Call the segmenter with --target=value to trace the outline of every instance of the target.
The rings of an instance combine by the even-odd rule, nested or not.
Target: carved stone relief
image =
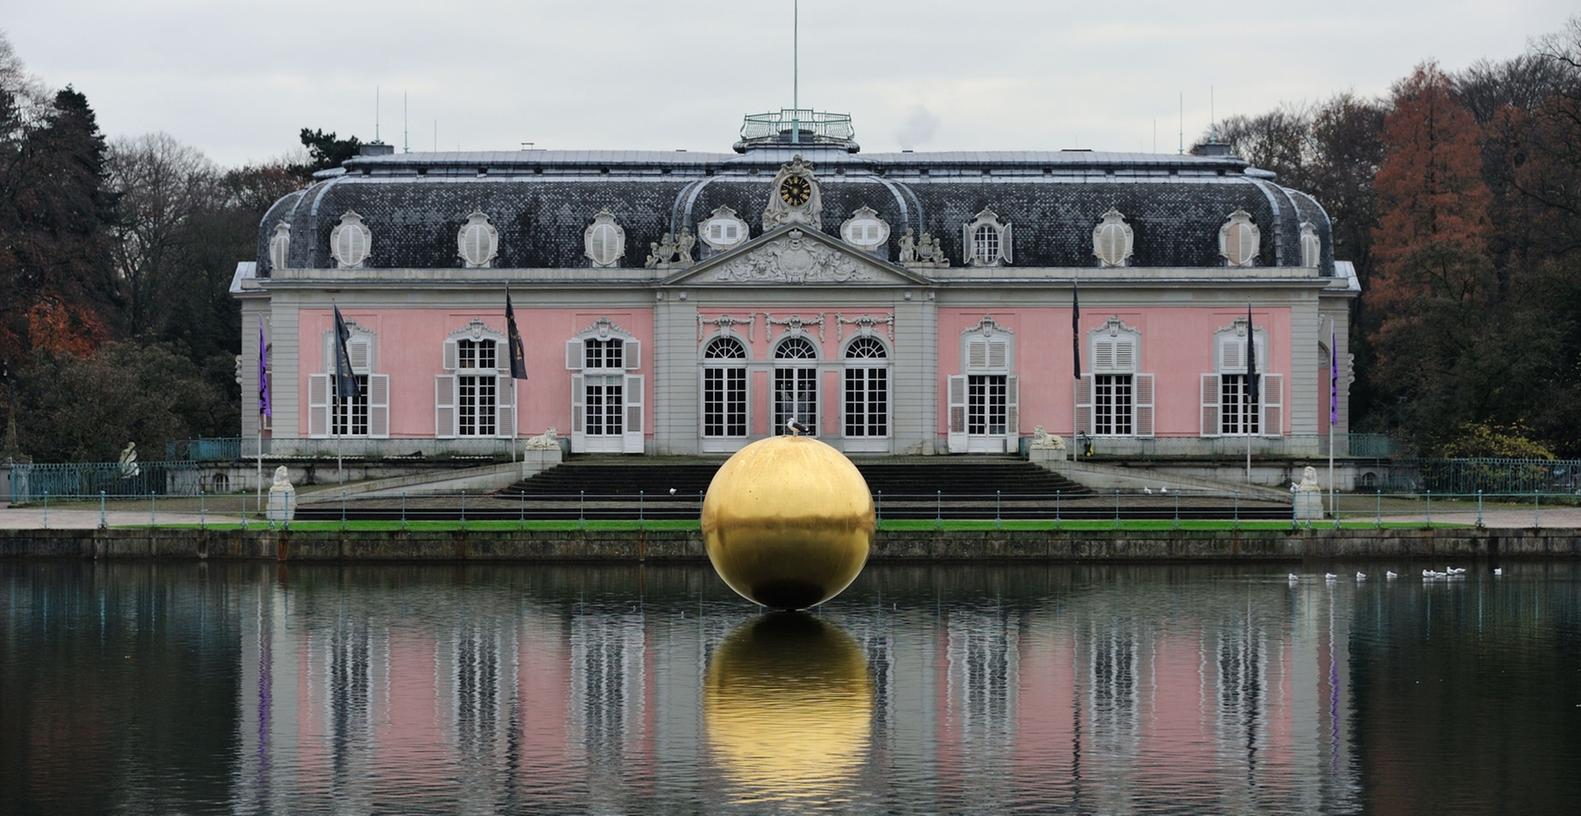
[[[800,230],[794,230],[747,255],[729,261],[714,272],[714,279],[721,281],[786,283],[791,284],[866,281],[875,280],[874,271],[864,264],[809,237]]]

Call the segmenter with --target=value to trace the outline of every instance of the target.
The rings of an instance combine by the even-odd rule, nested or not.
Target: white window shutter
[[[1012,224],[1007,222],[1003,227],[1000,238],[1000,254],[1004,263],[1009,264],[1013,263],[1013,239]]]
[[[1134,375],[1134,434],[1139,437],[1153,437],[1155,433],[1155,390],[1154,375],[1150,373]]]
[[[579,434],[584,433],[585,409],[584,411],[585,396],[584,377],[578,374],[572,376],[571,392],[572,408],[572,433]]]
[[[1228,337],[1224,339],[1220,347],[1220,357],[1219,372],[1232,373],[1243,370],[1245,366],[1244,352],[1245,348],[1245,343],[1243,338]]]
[[[443,344],[442,368],[446,371],[455,371],[458,367],[458,359],[457,342],[453,339],[446,339]]]
[[[511,368],[510,363],[510,355],[509,344],[506,339],[501,339],[496,341],[495,367],[499,370],[506,372],[508,374]]]
[[[1259,378],[1262,414],[1261,434],[1267,436],[1281,436],[1283,432],[1283,374],[1261,374]]]
[[[631,375],[624,378],[625,421],[622,446],[624,453],[634,453],[639,454],[644,452],[644,376]]]
[[[1085,374],[1075,382],[1075,404],[1073,433],[1086,433],[1091,434],[1093,430],[1093,406],[1094,374]]]
[[[508,371],[496,376],[496,435],[503,438],[514,438],[516,434],[516,381],[511,378]]]
[[[308,405],[309,409],[309,436],[313,438],[324,438],[329,432],[330,374],[314,374],[309,377]]]
[[[624,366],[625,370],[637,370],[641,369],[641,343],[637,340],[627,340],[624,344]]]
[[[1107,373],[1113,371],[1115,367],[1115,341],[1100,339],[1094,343],[1093,362],[1093,371]]]
[[[1117,372],[1124,373],[1134,372],[1137,364],[1136,353],[1136,341],[1132,339],[1114,341],[1114,365]]]
[[[1004,370],[1010,367],[1009,355],[1009,343],[1005,340],[992,340],[987,343],[988,357],[987,363],[989,368],[995,370]]]
[[[985,369],[988,365],[988,344],[986,339],[980,338],[968,339],[966,369],[969,371]]]
[[[967,411],[967,378],[963,375],[955,375],[948,378],[948,405],[947,409],[948,449],[951,453],[967,451],[966,415]]]
[[[368,388],[369,436],[373,438],[389,438],[389,374],[370,374]]]
[[[359,338],[348,341],[348,353],[353,371],[361,372],[371,369],[372,363],[371,342],[365,338]]]
[[[574,371],[584,369],[584,360],[585,346],[584,341],[577,339],[566,341],[565,349],[566,369]]]
[[[1013,453],[1018,451],[1019,429],[1019,390],[1018,377],[1012,375],[1006,377],[1006,453]]]
[[[1201,421],[1200,434],[1204,437],[1215,437],[1221,434],[1220,412],[1221,408],[1221,384],[1219,375],[1204,373],[1201,379]]]
[[[457,436],[456,381],[456,376],[451,374],[444,374],[435,376],[435,430],[436,438],[453,438]]]

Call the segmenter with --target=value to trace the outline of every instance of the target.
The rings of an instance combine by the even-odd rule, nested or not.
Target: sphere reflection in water
[[[736,629],[723,641],[710,660],[703,695],[704,723],[712,751],[728,778],[747,789],[757,798],[774,799],[826,795],[854,781],[868,750],[872,707],[872,688],[861,646],[839,628],[802,613],[779,612],[765,615]]]
[[[857,576],[867,560],[875,526],[875,510],[872,496],[860,472],[843,454],[815,438],[783,435],[754,442],[732,455],[713,478],[703,504],[701,525],[707,552],[716,572],[735,592],[757,603],[777,609],[797,609],[816,605],[842,592]]]

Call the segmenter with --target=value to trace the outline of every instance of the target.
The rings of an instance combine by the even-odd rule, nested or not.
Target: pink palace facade
[[[384,455],[504,452],[512,440],[555,428],[573,453],[722,454],[783,430],[791,415],[814,427],[818,437],[851,454],[930,454],[1015,451],[1037,425],[1059,435],[1086,434],[1103,451],[1191,455],[1252,449],[1268,455],[1317,456],[1329,430],[1330,356],[1347,371],[1348,306],[1359,290],[1350,264],[1333,258],[1329,219],[1318,202],[1211,144],[1191,155],[1054,152],[859,152],[846,117],[788,111],[749,118],[734,152],[548,151],[397,153],[379,143],[273,205],[260,226],[258,261],[239,264],[232,290],[243,306],[243,434],[257,434],[259,325],[269,344],[273,415],[261,429],[275,455],[327,451]],[[365,393],[349,403],[333,394],[332,312],[337,305],[351,325],[350,353]],[[510,379],[503,307],[508,286],[525,344],[528,381]],[[1255,394],[1246,389],[1247,306],[1251,307],[1261,384]],[[1078,296],[1082,377],[1073,377],[1072,310]],[[1346,431],[1349,403],[1341,377],[1336,432]]]

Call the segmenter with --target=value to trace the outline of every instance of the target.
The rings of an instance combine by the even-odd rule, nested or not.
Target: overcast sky
[[[791,0],[446,0],[270,0],[4,0],[0,24],[22,61],[51,88],[73,84],[87,96],[112,137],[164,130],[226,164],[266,159],[291,150],[303,125],[372,138],[376,87],[382,87],[382,137],[401,147],[403,91],[408,95],[411,149],[439,149],[513,149],[528,140],[543,148],[643,148],[729,151],[743,114],[791,106]],[[1284,101],[1316,100],[1345,89],[1377,95],[1425,58],[1454,71],[1482,57],[1513,57],[1535,36],[1558,30],[1577,8],[1573,0],[1329,0],[1315,3],[973,1],[801,0],[801,96],[802,106],[851,113],[863,148],[1153,150],[1175,150],[1181,91],[1187,142],[1209,124],[1211,86],[1218,115],[1261,112]]]

